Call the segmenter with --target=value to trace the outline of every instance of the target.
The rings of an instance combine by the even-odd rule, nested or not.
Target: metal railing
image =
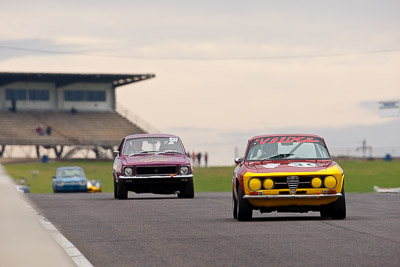
[[[162,132],[135,114],[127,108],[121,105],[122,104],[117,104],[116,107],[116,112],[118,113],[127,119],[141,128],[146,132],[149,133],[158,133]]]

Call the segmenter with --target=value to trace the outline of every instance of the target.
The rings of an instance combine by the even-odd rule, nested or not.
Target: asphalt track
[[[231,217],[231,193],[197,193],[194,199],[179,199],[174,196],[150,195],[140,195],[129,192],[129,200],[115,200],[109,193],[95,194],[84,193],[66,194],[30,194],[29,198],[32,206],[45,217],[70,241],[75,245],[94,266],[290,266],[333,266],[344,265],[367,266],[400,266],[400,194],[347,194],[347,219],[338,221],[320,218],[318,213],[293,214],[279,213],[264,214],[254,211],[254,219],[250,222],[238,222]]]

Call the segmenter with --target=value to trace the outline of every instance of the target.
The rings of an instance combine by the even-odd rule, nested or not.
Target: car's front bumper
[[[86,186],[74,185],[65,185],[61,186],[56,186],[54,187],[57,192],[87,192],[87,188]]]
[[[287,195],[246,195],[242,197],[245,199],[295,199],[293,198],[302,199],[312,199],[327,198],[340,197],[343,195],[340,193],[336,193],[334,194],[319,194],[301,195],[297,195],[293,194]]]
[[[186,179],[193,178],[193,174],[189,174],[191,175],[161,175],[143,176],[120,176],[117,178],[124,180],[129,180],[154,179],[163,179],[167,180],[176,179]]]

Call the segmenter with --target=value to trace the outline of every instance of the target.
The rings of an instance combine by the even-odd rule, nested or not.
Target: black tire
[[[117,198],[120,199],[127,199],[128,195],[128,191],[124,183],[122,182],[118,182],[117,185]]]
[[[178,194],[178,198],[194,198],[194,190],[193,179],[191,178],[182,188]]]
[[[238,206],[236,197],[235,196],[233,190],[232,191],[232,201],[233,217],[235,219],[237,219],[237,206]]]
[[[320,212],[322,218],[323,217],[330,217],[333,219],[337,220],[341,220],[346,218],[346,212],[345,195],[345,191],[343,186],[342,189],[342,196],[340,197],[334,202],[328,205]]]
[[[114,198],[117,199],[117,183],[114,178]]]
[[[252,219],[253,208],[252,207],[248,200],[243,198],[244,194],[243,193],[240,185],[238,185],[237,190],[238,194],[238,198],[237,203],[238,204],[237,209],[237,219],[240,221],[251,221]]]

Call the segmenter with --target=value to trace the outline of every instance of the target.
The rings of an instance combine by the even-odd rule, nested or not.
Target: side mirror
[[[115,151],[113,151],[114,157],[118,156],[119,155],[119,151],[117,150]]]
[[[239,157],[236,157],[238,158],[234,158],[236,159],[234,160],[236,164],[239,164],[243,162],[243,158]]]

